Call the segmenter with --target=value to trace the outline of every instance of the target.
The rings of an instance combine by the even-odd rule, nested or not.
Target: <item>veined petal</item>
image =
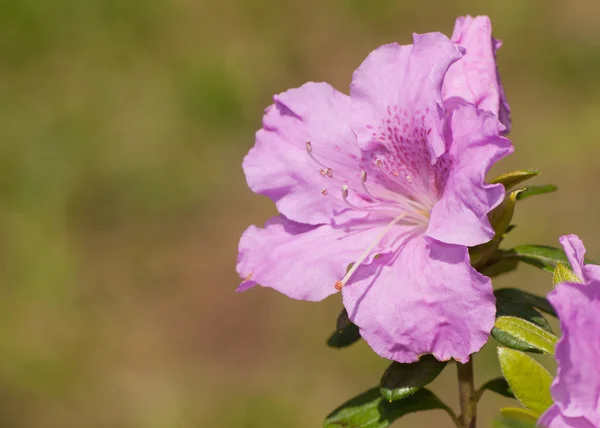
[[[361,267],[343,290],[344,304],[352,321],[360,327],[361,334],[373,349],[382,357],[405,363],[416,361],[420,355],[431,353],[439,360],[455,359],[462,362],[468,361],[469,355],[480,350],[487,340],[495,319],[495,302],[490,279],[480,274],[470,266],[467,248],[433,241],[429,242],[417,234],[406,239],[398,251],[376,258],[371,265]]]
[[[451,244],[471,246],[487,242],[495,235],[488,219],[488,213],[502,202],[505,192],[504,187],[500,184],[486,184],[485,176],[493,164],[513,151],[511,142],[498,134],[497,118],[489,112],[478,110],[471,104],[465,104],[456,108],[449,119],[452,136],[452,143],[447,154],[440,158],[435,166],[437,182],[444,189],[440,199],[433,207],[426,236]]]
[[[548,299],[556,310],[559,316],[562,335],[556,346],[557,374],[552,387],[552,395],[556,405],[564,418],[580,418],[588,422],[595,427],[600,426],[600,373],[597,366],[600,359],[600,305],[600,281],[593,281],[586,284],[572,283],[561,283],[548,295]]]
[[[351,218],[362,214],[350,211],[341,198],[340,189],[343,183],[360,187],[360,170],[358,164],[359,150],[349,123],[350,98],[325,83],[308,83],[299,88],[290,90],[274,97],[275,103],[267,109],[263,121],[263,128],[257,132],[255,145],[244,159],[243,166],[249,186],[254,192],[268,196],[275,202],[279,212],[294,221],[311,224],[327,224],[335,213]],[[313,160],[307,151],[307,140],[311,143]],[[320,192],[325,188],[329,194],[326,198]],[[359,196],[352,193],[351,198]],[[328,167],[331,171],[325,172]]]
[[[294,299],[314,301],[319,301],[336,292],[335,283],[343,278],[349,264],[355,262],[384,229],[386,225],[363,223],[352,225],[333,226],[327,225],[313,226],[294,222],[282,216],[277,216],[268,221],[264,228],[250,226],[240,238],[237,271],[243,281],[237,291],[244,291],[258,284],[272,288]],[[363,263],[368,265],[376,254],[386,253],[394,234],[390,234],[382,239]]]
[[[414,44],[402,46],[395,44],[384,45],[371,53],[354,73],[351,86],[352,110],[352,126],[358,138],[359,145],[363,148],[369,150],[383,146],[391,151],[389,156],[396,156],[397,162],[412,170],[406,173],[418,176],[419,171],[414,164],[422,162],[430,164],[433,157],[441,155],[445,150],[443,135],[443,115],[441,89],[444,76],[449,66],[463,55],[460,49],[441,33],[429,33],[420,35],[414,34]],[[425,133],[426,144],[422,142],[421,130]]]
[[[447,107],[451,107],[462,100],[475,104],[478,108],[488,110],[498,117],[500,121],[506,128],[505,133],[509,132],[511,124],[510,119],[510,109],[506,100],[497,67],[496,60],[496,53],[502,43],[492,37],[492,28],[490,20],[487,16],[466,16],[457,18],[451,40],[466,49],[465,56],[451,66],[446,75],[442,90],[442,94]]]

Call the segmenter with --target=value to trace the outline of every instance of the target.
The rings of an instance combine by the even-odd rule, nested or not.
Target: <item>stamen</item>
[[[370,192],[366,186],[367,178],[367,172],[363,170],[362,172],[361,170],[361,183],[362,187],[365,192],[372,200],[376,200],[376,199],[372,193]]]
[[[326,170],[330,170],[330,168],[326,165],[317,159],[312,152],[313,150],[312,145],[310,141],[306,141],[306,150],[310,158],[316,163],[324,169],[319,170],[321,171]],[[323,172],[320,173],[323,175]]]
[[[364,261],[375,247],[381,240],[390,230],[394,226],[401,220],[407,216],[407,214],[403,213],[392,220],[383,230],[376,238],[356,261],[353,265],[348,271],[342,280],[336,282],[334,286],[336,290],[340,291],[347,282],[358,268]]]

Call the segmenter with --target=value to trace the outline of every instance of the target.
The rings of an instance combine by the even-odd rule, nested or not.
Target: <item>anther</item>
[[[333,176],[333,171],[331,168],[327,167],[325,168],[321,168],[319,171],[322,176],[332,178]]]
[[[379,168],[381,168],[383,164],[381,160],[378,157],[375,161],[375,166]]]
[[[406,180],[410,183],[412,183],[413,179],[412,181],[412,176],[409,174],[406,175]]]
[[[341,188],[342,192],[342,195],[345,200],[347,198],[349,193],[347,185],[343,185]]]
[[[310,141],[306,141],[306,150],[308,153],[312,153],[312,145]]]
[[[326,188],[322,188],[321,190],[321,194],[324,196],[327,196],[328,194],[328,192]]]
[[[395,171],[392,171],[392,175],[395,177],[398,177],[399,176],[399,172],[397,170],[393,170]]]

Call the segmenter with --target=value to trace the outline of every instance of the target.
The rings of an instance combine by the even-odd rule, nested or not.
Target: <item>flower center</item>
[[[367,258],[384,237],[394,226],[399,225],[418,227],[427,227],[433,202],[430,195],[421,194],[415,190],[406,192],[410,195],[394,192],[383,185],[367,186],[368,173],[364,169],[360,173],[360,188],[352,189],[356,196],[350,202],[350,187],[351,181],[339,179],[332,168],[321,161],[313,154],[313,148],[311,143],[306,141],[306,150],[311,159],[320,167],[319,171],[321,176],[336,183],[341,184],[341,199],[344,204],[353,210],[371,213],[373,219],[383,221],[392,218],[360,256],[348,271],[342,280],[336,281],[335,288],[341,290],[358,268]],[[400,184],[402,188],[410,188],[413,181],[412,175],[408,174],[404,177],[396,170],[387,171],[380,159],[376,157],[372,166],[386,178]],[[321,195],[337,198],[335,193],[331,194],[327,188],[321,188]]]

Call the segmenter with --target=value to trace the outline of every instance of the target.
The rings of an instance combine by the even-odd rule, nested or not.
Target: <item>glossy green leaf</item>
[[[517,200],[522,200],[527,198],[531,196],[539,195],[556,191],[557,187],[551,184],[536,186],[530,186],[523,189],[517,196]]]
[[[552,378],[548,371],[530,356],[522,352],[503,347],[498,347],[498,355],[503,375],[507,381],[513,393],[522,405],[531,410],[535,416],[539,416],[552,405],[553,401],[550,393],[550,387],[552,382]]]
[[[477,395],[477,399],[481,398],[481,395],[487,390],[491,391],[508,398],[516,398],[510,389],[507,380],[501,377],[499,377],[490,380],[483,385],[478,391]]]
[[[555,284],[566,282],[573,282],[580,283],[582,282],[565,264],[558,262],[554,270],[553,281],[554,285]]]
[[[499,259],[517,259],[528,264],[535,266],[552,273],[557,263],[568,263],[568,260],[563,250],[554,247],[538,245],[521,245],[507,251],[501,250],[494,256]]]
[[[327,342],[328,346],[338,348],[350,346],[361,338],[358,327],[349,320],[346,309],[343,309],[337,319],[336,326],[336,330],[329,338]]]
[[[406,364],[395,362],[391,364],[385,372],[380,383],[380,390],[382,397],[389,401],[394,401],[406,398],[434,380],[442,371],[448,362],[439,362],[431,355],[423,355],[418,362]]]
[[[553,333],[549,324],[532,302],[530,296],[537,297],[517,289],[506,288],[495,291],[497,313],[495,314],[498,318],[507,316],[522,319],[534,324],[549,333]],[[532,352],[543,352],[527,342],[510,331],[504,330],[499,325],[495,325],[491,333],[494,338],[500,343],[513,349]]]
[[[537,424],[537,418],[534,413],[529,410],[520,408],[502,408],[501,413],[502,417],[494,422],[494,428],[536,428]]]
[[[555,335],[533,323],[521,318],[510,316],[502,316],[496,319],[494,328],[507,333],[511,336],[526,344],[535,351],[547,353],[553,355],[557,339]],[[519,346],[515,346],[509,341],[505,340],[502,344],[511,348],[522,350]]]
[[[530,178],[537,176],[540,172],[536,170],[518,170],[503,174],[490,181],[494,184],[499,183],[503,184],[507,191],[518,184]]]
[[[399,418],[409,413],[437,409],[444,409],[456,421],[456,417],[451,409],[442,402],[433,393],[426,389],[421,389],[414,394],[402,400],[391,402],[386,401],[380,394],[379,388],[373,388],[348,401],[333,411],[324,421],[323,428],[382,428],[386,427]]]

